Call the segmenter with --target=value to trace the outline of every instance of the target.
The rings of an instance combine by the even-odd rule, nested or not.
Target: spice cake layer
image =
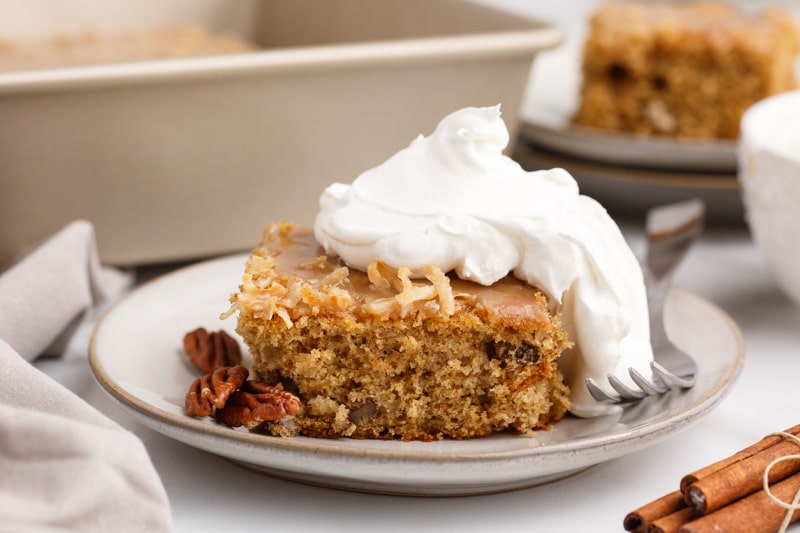
[[[424,279],[410,279],[408,269],[392,269],[376,261],[364,272],[346,267],[339,259],[325,255],[310,230],[283,223],[267,227],[261,243],[249,258],[239,292],[232,296],[233,310],[239,313],[238,329],[254,357],[253,371],[257,379],[282,386],[300,397],[303,407],[296,416],[264,426],[275,435],[423,440],[479,437],[505,430],[524,432],[548,427],[563,417],[569,406],[568,391],[556,361],[569,342],[558,318],[550,314],[545,296],[537,289],[509,275],[489,287],[458,279],[430,266]]]

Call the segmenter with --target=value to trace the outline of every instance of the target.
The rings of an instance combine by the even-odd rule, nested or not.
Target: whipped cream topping
[[[575,346],[562,355],[558,362],[571,389],[572,413],[579,416],[599,416],[620,408],[598,403],[589,395],[584,382],[588,376],[605,385],[611,372],[633,387],[627,371],[632,366],[648,377],[651,354],[646,294],[640,265],[613,220],[598,202],[579,193],[576,181],[563,169],[529,172],[502,152],[510,138],[498,106],[460,109],[444,118],[429,137],[420,136],[382,164],[359,175],[351,185],[334,183],[322,193],[314,230],[316,238],[328,254],[340,256],[350,267],[365,271],[370,263],[377,260],[395,268],[408,267],[415,276],[424,277],[426,265],[433,265],[445,272],[454,270],[460,278],[488,286],[510,273],[546,293]]]

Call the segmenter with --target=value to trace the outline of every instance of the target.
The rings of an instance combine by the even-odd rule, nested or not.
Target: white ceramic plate
[[[693,389],[651,398],[631,406],[618,415],[592,419],[565,418],[551,430],[530,436],[502,434],[480,439],[425,443],[342,439],[276,438],[223,427],[210,418],[196,419],[183,415],[183,397],[195,375],[182,353],[182,335],[199,326],[233,332],[235,316],[221,323],[217,316],[227,309],[227,297],[236,289],[247,257],[238,255],[196,264],[170,273],[140,286],[109,310],[98,323],[91,342],[90,363],[98,382],[120,405],[143,424],[174,439],[279,477],[326,486],[373,492],[418,495],[458,495],[487,493],[521,488],[557,479],[650,445],[687,426],[714,407],[731,387],[743,363],[743,341],[735,323],[714,305],[686,291],[676,290],[670,294],[666,313],[668,330],[677,344],[698,358],[698,381]]]

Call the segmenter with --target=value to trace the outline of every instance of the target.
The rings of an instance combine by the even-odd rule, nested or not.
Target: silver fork
[[[593,378],[586,378],[586,385],[591,395],[599,402],[612,403],[635,401],[651,395],[662,394],[671,389],[692,387],[695,382],[696,364],[690,356],[677,348],[667,337],[664,326],[664,305],[674,271],[702,230],[705,216],[705,205],[700,199],[694,199],[651,209],[647,214],[646,229],[648,245],[645,264],[645,279],[650,317],[650,331],[654,360],[651,364],[652,380],[645,377],[633,367],[628,369],[630,377],[639,388],[631,388],[613,374],[608,374],[608,381],[614,392],[605,391]]]

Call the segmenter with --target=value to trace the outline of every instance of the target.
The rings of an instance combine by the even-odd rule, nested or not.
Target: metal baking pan
[[[292,1],[128,0],[119,2],[38,0],[0,5],[0,38],[25,39],[86,30],[97,32],[195,23],[217,31],[233,32],[258,44],[258,51],[217,56],[112,63],[0,73],[0,266],[73,219],[87,219],[95,225],[101,259],[108,264],[131,265],[189,260],[252,248],[266,223],[282,219],[312,224],[321,190],[333,181],[348,181],[406,145],[419,133],[430,133],[440,118],[461,107],[500,104],[513,136],[520,125],[517,113],[535,54],[560,43],[562,35],[558,28],[474,3],[452,0],[298,0]]]

